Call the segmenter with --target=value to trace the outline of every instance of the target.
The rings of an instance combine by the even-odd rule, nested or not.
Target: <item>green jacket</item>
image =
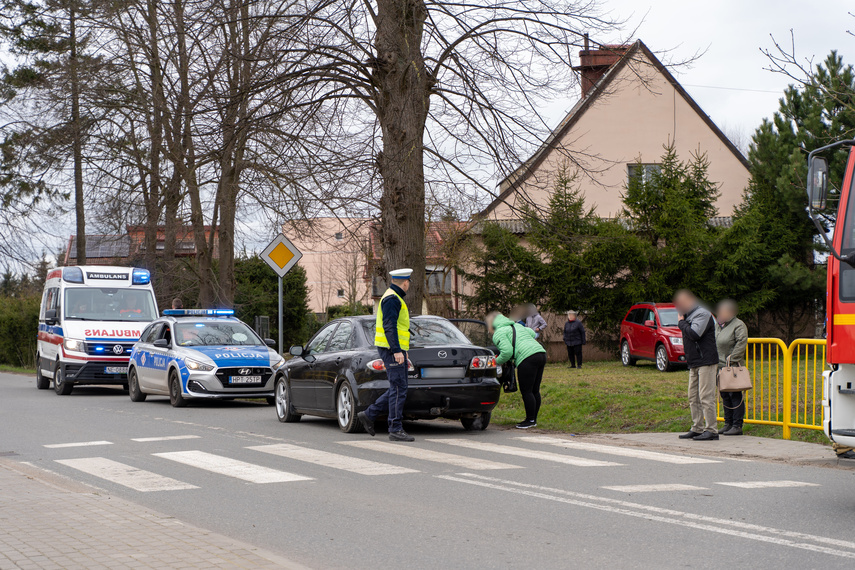
[[[747,328],[744,322],[737,318],[734,318],[723,325],[716,324],[716,343],[719,359],[719,367],[726,367],[726,360],[730,355],[732,365],[737,366],[744,365],[745,361],[748,336]]]
[[[511,327],[516,327],[516,343],[515,364],[521,363],[528,357],[538,353],[543,353],[547,352],[535,339],[535,334],[533,330],[513,322],[502,314],[497,314],[493,323],[494,330],[493,341],[500,351],[496,361],[500,365],[511,360],[513,349],[512,343],[513,331]]]

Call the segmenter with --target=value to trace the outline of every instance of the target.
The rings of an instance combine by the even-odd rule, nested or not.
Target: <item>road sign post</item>
[[[279,234],[265,249],[259,256],[265,261],[278,276],[278,350],[280,354],[284,353],[282,345],[283,343],[283,278],[303,256],[302,252],[293,245],[283,234]]]

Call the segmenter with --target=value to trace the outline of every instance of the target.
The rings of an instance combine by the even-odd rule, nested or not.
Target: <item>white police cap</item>
[[[400,269],[393,270],[389,272],[390,276],[394,279],[410,279],[412,272],[413,274],[413,269],[409,268],[404,268]]]

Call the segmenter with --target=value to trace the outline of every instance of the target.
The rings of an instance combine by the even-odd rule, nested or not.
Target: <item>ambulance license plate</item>
[[[262,383],[262,375],[250,375],[248,376],[230,376],[230,384],[245,384]]]
[[[127,374],[128,370],[128,367],[120,367],[113,366],[109,367],[105,367],[104,372],[106,374]]]

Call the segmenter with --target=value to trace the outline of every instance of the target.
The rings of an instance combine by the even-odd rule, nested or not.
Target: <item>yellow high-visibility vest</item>
[[[408,308],[403,298],[392,289],[390,287],[381,298],[376,317],[375,345],[379,347],[390,348],[383,325],[382,301],[390,295],[395,295],[401,301],[401,307],[397,321],[397,331],[399,344],[403,352],[409,350],[410,333],[409,329],[410,321]]]

